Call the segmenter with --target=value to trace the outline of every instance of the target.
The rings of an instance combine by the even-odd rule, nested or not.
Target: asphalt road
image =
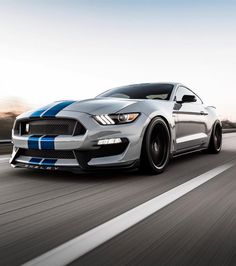
[[[0,265],[21,265],[70,240],[158,196],[219,166],[230,163],[232,167],[176,200],[147,218],[72,262],[71,265],[230,265],[236,265],[236,132],[224,135],[222,152],[217,155],[198,153],[177,158],[172,160],[166,172],[157,176],[144,176],[135,171],[129,172],[111,172],[91,174],[78,174],[36,171],[25,169],[12,169],[4,159],[6,155],[0,157]]]
[[[0,155],[8,154],[11,153],[12,149],[12,144],[10,143],[1,143],[1,140],[0,143]]]

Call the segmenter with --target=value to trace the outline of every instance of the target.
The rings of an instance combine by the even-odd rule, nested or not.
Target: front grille
[[[44,119],[30,120],[20,121],[19,128],[19,132],[23,135],[54,135],[52,136],[59,135],[81,135],[85,134],[86,130],[82,124],[80,122],[73,119],[61,119],[55,118],[57,119]]]
[[[25,156],[42,158],[59,159],[75,159],[75,157],[73,151],[63,150],[46,150],[48,151],[42,150],[36,150],[20,149],[18,155],[21,156]]]

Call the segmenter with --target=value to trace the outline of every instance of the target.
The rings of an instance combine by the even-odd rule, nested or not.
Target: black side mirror
[[[197,100],[195,96],[193,95],[183,95],[181,103],[182,102],[183,103],[187,103],[196,102]]]

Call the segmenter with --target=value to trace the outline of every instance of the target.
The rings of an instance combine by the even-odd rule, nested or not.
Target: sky
[[[57,100],[91,98],[110,88],[134,83],[149,82],[181,82],[199,94],[205,103],[216,106],[221,117],[236,120],[236,1],[201,0],[197,1],[172,0],[160,1],[130,1],[80,1],[64,0],[4,1],[0,0],[0,108],[7,108],[12,98],[22,100],[34,108]]]

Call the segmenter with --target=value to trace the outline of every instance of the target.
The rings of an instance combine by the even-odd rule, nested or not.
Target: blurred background
[[[131,83],[176,81],[183,83],[198,93],[206,104],[216,106],[225,127],[236,127],[235,87],[236,81],[236,2],[231,0],[220,1],[216,0],[200,0],[195,2],[182,0],[150,1],[129,0],[111,1],[75,1],[71,0],[63,1],[24,1],[10,1],[0,1],[0,139],[10,139],[12,125],[16,116],[25,111],[58,100],[91,98],[110,88]]]

